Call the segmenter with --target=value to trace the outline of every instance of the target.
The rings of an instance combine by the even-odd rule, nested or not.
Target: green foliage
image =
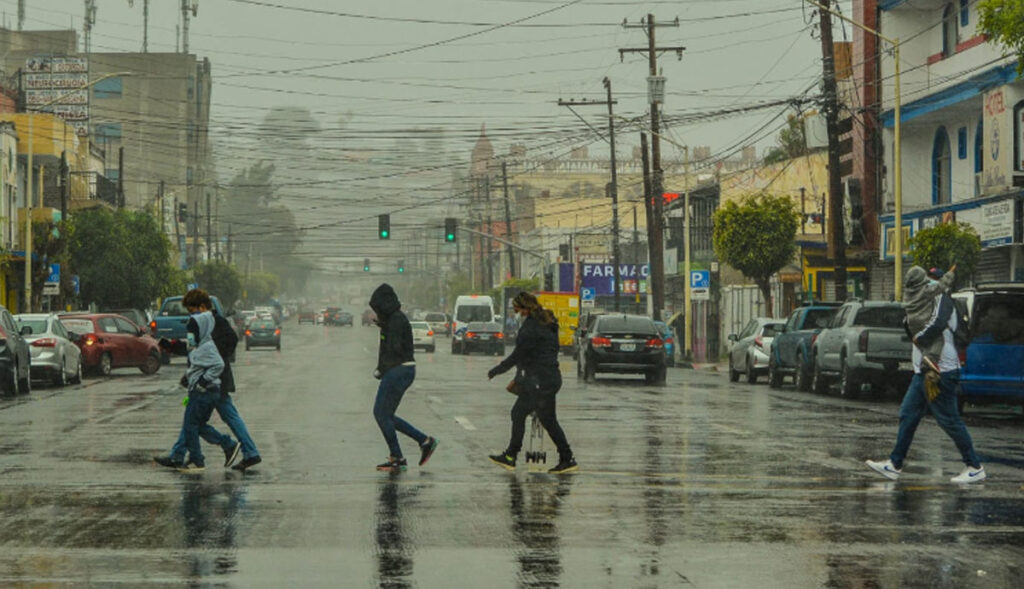
[[[764,164],[773,164],[806,155],[807,149],[805,135],[805,117],[790,115],[787,121],[787,126],[781,130],[777,139],[777,146],[769,150],[763,159]]]
[[[918,231],[910,240],[909,245],[912,249],[911,253],[915,264],[927,269],[934,267],[945,270],[956,263],[957,283],[962,284],[973,274],[981,255],[981,244],[979,236],[973,227],[964,223],[947,223]]]
[[[193,277],[195,282],[209,293],[218,297],[227,310],[233,309],[235,302],[241,298],[242,292],[242,280],[240,274],[233,266],[221,261],[210,261],[198,265],[193,268]]]
[[[790,198],[761,193],[747,196],[739,203],[733,201],[725,202],[713,215],[713,242],[715,253],[719,260],[735,268],[758,285],[766,302],[771,300],[769,282],[770,277],[793,259],[797,249],[795,238],[799,224],[798,215],[795,204]]]
[[[280,279],[274,274],[264,272],[262,273],[252,273],[242,281],[243,289],[243,299],[250,305],[261,305],[267,303],[276,295],[280,293]]]
[[[1018,59],[1017,70],[1018,75],[1024,75],[1024,3],[1019,0],[982,0],[978,5],[979,21],[978,30],[992,41],[1000,45],[1009,52],[1015,53]]]
[[[152,216],[140,211],[121,210],[113,211],[103,208],[96,208],[76,212],[67,225],[71,266],[80,277],[81,299],[84,304],[95,303],[102,308],[147,308],[153,300],[171,291],[181,295],[184,285],[175,283],[181,277],[171,262],[172,245]]]

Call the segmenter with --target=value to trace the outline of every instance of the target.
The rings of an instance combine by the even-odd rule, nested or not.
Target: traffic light
[[[370,260],[369,258],[365,258],[363,268],[364,272],[369,272],[370,270]]]
[[[398,272],[400,273],[404,273],[405,268],[404,267],[404,260],[399,260],[398,263]]]
[[[389,239],[390,235],[390,214],[380,214],[378,221],[378,233],[380,239]]]
[[[182,223],[186,221],[187,213],[187,203],[179,203],[178,208],[178,222],[182,222]]]
[[[456,242],[457,220],[454,218],[448,217],[450,218],[445,218],[445,243],[452,243]]]

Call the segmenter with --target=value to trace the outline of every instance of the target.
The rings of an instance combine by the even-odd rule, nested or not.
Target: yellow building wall
[[[721,194],[721,202],[738,201],[747,195],[763,192],[777,196],[787,196],[793,199],[798,211],[803,211],[809,214],[823,212],[824,196],[828,190],[827,152],[818,152],[807,156],[770,165],[723,175],[720,180]],[[821,234],[822,228],[820,224],[808,221],[805,225],[806,234]],[[801,188],[805,190],[803,203],[801,203]]]
[[[18,137],[17,150],[19,155],[28,154],[29,144],[28,135],[29,115],[32,119],[32,150],[34,157],[46,157],[60,159],[62,152],[66,153],[69,171],[85,171],[89,156],[87,141],[80,140],[74,129],[61,118],[45,113],[0,113],[0,121],[13,122]],[[88,181],[85,176],[73,173],[70,177],[71,194],[88,194]],[[44,164],[44,160],[34,161],[34,166],[38,167]]]

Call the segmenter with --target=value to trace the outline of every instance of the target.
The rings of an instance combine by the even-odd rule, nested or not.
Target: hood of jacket
[[[904,280],[903,303],[912,304],[921,299],[930,280],[926,272],[922,267],[915,265],[908,270]]]
[[[199,333],[199,340],[196,345],[201,343],[212,336],[213,329],[214,329],[216,322],[212,312],[205,312],[194,315],[193,317],[198,327]]]
[[[401,305],[397,296],[393,288],[389,284],[385,283],[375,289],[370,298],[369,305],[379,318],[383,320],[392,315],[400,309]]]

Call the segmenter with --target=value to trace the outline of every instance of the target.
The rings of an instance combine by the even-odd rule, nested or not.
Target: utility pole
[[[598,105],[607,106],[610,150],[610,157],[611,179],[607,191],[612,201],[612,249],[614,285],[614,308],[616,312],[620,311],[621,281],[621,263],[619,235],[620,231],[619,224],[617,182],[617,169],[615,143],[613,105],[617,103],[612,98],[611,82],[609,78],[605,77],[602,82],[606,90],[606,101],[592,101],[586,100],[579,102],[572,101],[566,102],[559,99],[558,105],[570,107],[581,105]]]
[[[819,18],[821,42],[823,58],[823,98],[828,138],[829,205],[828,226],[828,252],[835,264],[834,272],[836,301],[846,301],[846,282],[847,268],[845,230],[843,215],[843,200],[840,167],[838,116],[839,112],[832,33],[831,15],[829,10],[830,0],[825,0],[819,7]]]
[[[648,259],[650,263],[650,253],[654,248],[653,244],[655,233],[654,227],[655,223],[653,204],[648,142],[646,133],[640,132],[643,187],[647,236],[649,255]],[[648,309],[649,314],[652,309]]]
[[[487,213],[487,225],[486,267],[486,275],[487,283],[484,285],[486,290],[493,288],[494,284],[493,277],[493,267],[492,258],[493,244],[492,237],[493,233],[492,216],[490,196],[490,175],[485,177],[485,189]]]
[[[125,202],[124,189],[123,185],[124,179],[124,148],[123,146],[118,149],[118,181],[117,185],[118,195],[118,204],[119,208],[124,208],[126,203]]]
[[[233,262],[232,253],[232,226],[228,223],[227,238],[227,262],[230,266]]]
[[[635,203],[633,206],[633,250],[632,261],[636,267],[640,267],[639,252],[638,233],[637,210]],[[640,292],[638,287],[635,293],[635,298],[634,302],[638,305],[640,301]]]
[[[207,192],[206,197],[206,241],[207,261],[212,260],[212,233],[211,210],[211,197],[209,192]]]
[[[198,265],[199,261],[199,242],[198,244],[200,215],[199,210],[199,202],[197,197],[194,207],[193,224],[193,229],[192,233],[193,237],[193,256],[192,267]]]
[[[160,224],[162,233],[166,233],[165,194],[165,184],[164,180],[161,180],[158,187],[158,201],[160,206],[159,213]]]
[[[69,189],[69,183],[68,172],[67,155],[65,149],[61,155],[59,178],[61,199],[61,220],[66,222],[68,213]]]
[[[657,64],[657,51],[675,51],[680,61],[685,47],[680,46],[666,47],[656,47],[655,30],[657,26],[679,27],[678,18],[670,23],[656,25],[653,14],[648,14],[645,21],[638,25],[622,24],[626,28],[647,28],[648,47],[619,49],[620,59],[627,53],[647,53],[649,64],[648,86],[651,114],[651,128],[652,188],[650,197],[654,200],[652,204],[654,223],[653,231],[649,227],[649,233],[653,238],[653,242],[649,244],[650,256],[649,256],[652,302],[651,317],[656,320],[660,319],[664,303],[665,282],[663,257],[664,247],[662,220],[663,208],[663,182],[660,151],[659,104],[663,99],[664,78],[658,77]]]
[[[84,49],[86,54],[91,53],[91,35],[92,27],[95,25],[97,9],[95,0],[85,0],[85,13],[83,21],[84,36]],[[19,30],[22,16],[23,5],[19,5]]]
[[[510,206],[508,189],[507,166],[505,160],[502,163],[502,171],[504,202],[506,226],[506,237],[509,241],[513,240],[512,236]],[[507,251],[510,275],[513,280],[516,276],[514,252],[512,246],[507,246]]]
[[[681,359],[687,360],[691,357],[692,343],[692,294],[691,287],[692,283],[691,274],[691,228],[689,170],[689,154],[688,147],[684,147],[684,189],[685,193],[684,204],[684,339]]]
[[[175,248],[178,253],[178,257],[179,259],[177,263],[180,263],[181,253],[181,247],[180,222],[185,221],[184,219],[179,220],[177,217],[179,214],[179,204],[176,196],[174,199],[174,207],[173,211],[174,215],[175,241]]]
[[[24,23],[25,17],[25,0],[18,0],[17,9],[17,30],[22,31]]]

